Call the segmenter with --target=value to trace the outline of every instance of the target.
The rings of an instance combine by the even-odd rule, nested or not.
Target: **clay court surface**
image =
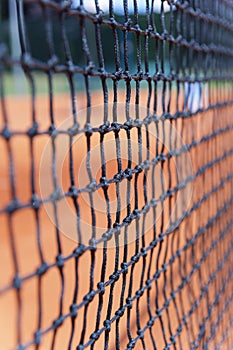
[[[13,349],[16,343],[16,335],[17,314],[20,314],[20,326],[23,344],[33,340],[33,336],[38,324],[39,298],[39,277],[30,278],[36,271],[40,264],[37,240],[37,230],[35,212],[29,208],[15,212],[10,219],[5,213],[0,216],[1,237],[0,252],[0,310],[0,349]],[[10,96],[5,99],[9,121],[9,128],[14,131],[19,131],[19,135],[12,138],[9,144],[13,153],[16,193],[20,203],[29,203],[31,194],[30,181],[32,154],[34,159],[36,192],[40,194],[39,177],[39,166],[44,149],[49,140],[47,135],[34,138],[33,155],[30,151],[29,137],[20,134],[31,127],[31,102],[29,96]],[[164,258],[168,261],[178,246],[182,247],[187,239],[193,235],[201,225],[205,225],[209,218],[215,215],[219,208],[228,198],[232,189],[231,182],[209,199],[176,229],[163,245],[160,262],[162,265]],[[41,301],[42,329],[48,329],[58,316],[61,291],[61,279],[58,268],[54,266],[41,278]],[[213,127],[217,129],[226,126],[231,117],[228,108],[219,109],[221,120],[214,111],[208,111],[199,114],[191,120],[175,124],[179,132],[183,126],[184,142],[189,143],[193,138],[198,140],[211,133]],[[230,133],[215,137],[215,140],[198,146],[190,151],[193,174],[202,165],[222,154],[228,147],[231,142]],[[207,281],[210,271],[216,267],[217,253],[213,253],[203,264],[201,274],[195,272],[189,285],[184,288],[181,296],[177,298],[177,304],[186,314],[199,294],[200,279],[203,284]],[[56,231],[44,207],[40,207],[39,214],[41,243],[45,261],[49,264],[53,264],[58,253]],[[232,169],[232,163],[227,158],[222,164],[206,171],[205,176],[198,177],[193,184],[193,190],[188,207],[192,206],[204,193],[210,191],[224,175],[224,169]],[[6,140],[0,139],[1,164],[0,169],[0,209],[6,208],[11,199],[8,150]],[[75,287],[75,259],[67,259],[64,266],[64,289],[62,303],[62,314],[68,314]],[[195,246],[195,256],[193,259],[189,249],[182,258],[182,270],[190,271],[193,260],[197,261],[217,235],[220,227],[216,226],[207,231],[205,240],[199,239]],[[80,258],[78,268],[79,279],[78,305],[89,290],[89,279],[91,259],[89,252]],[[50,124],[49,113],[49,101],[47,96],[39,95],[36,99],[36,117],[40,131],[47,130]],[[57,125],[71,115],[70,96],[60,94],[54,97],[54,114]],[[19,273],[21,277],[26,279],[22,286],[20,293],[22,309],[18,311],[16,292],[10,288],[15,271],[12,254],[11,235],[13,235],[16,248]],[[55,350],[63,350],[67,348],[71,329],[71,322],[69,316],[58,330],[56,337]],[[88,308],[85,343],[95,328],[95,319],[91,316],[96,314],[99,297],[95,297]],[[175,289],[181,282],[179,271],[179,263],[177,259],[167,271],[167,293],[171,292],[170,277],[172,277]],[[64,235],[60,234],[63,257],[68,257],[76,247],[76,243]],[[79,341],[83,323],[84,306],[78,312],[72,350]],[[204,297],[198,308],[198,315],[193,314],[189,319],[193,324],[194,337],[199,333],[195,326],[196,316],[201,320],[206,313],[206,301]],[[94,273],[94,289],[100,278],[103,249],[97,249]],[[147,297],[145,292],[140,299],[141,327],[145,326],[148,320],[147,307]],[[119,307],[119,298],[122,288],[122,278],[115,283],[113,298],[113,312]],[[106,279],[114,270],[115,248],[110,248],[107,254],[107,266]],[[140,287],[140,281],[142,262],[135,264],[133,289],[132,296]],[[164,345],[160,324],[157,320],[152,328],[156,338],[158,349],[162,349]],[[121,345],[123,350],[128,342],[126,328],[126,316],[120,322]],[[172,322],[171,326],[174,334],[178,326],[174,303],[170,304],[168,313]],[[53,334],[51,330],[42,337],[41,349],[50,349]],[[77,151],[79,155],[76,168],[80,166],[79,162],[86,152],[85,142],[79,142]],[[131,312],[131,322],[132,332],[136,337],[136,301]],[[108,287],[103,297],[104,303],[102,314],[103,321],[106,316],[110,287]],[[164,282],[164,275],[158,281],[160,297],[159,302],[161,306],[164,302],[163,286]],[[86,99],[80,93],[76,103],[78,111],[86,107]],[[169,202],[165,200],[163,213],[166,227],[169,223]],[[64,162],[63,185],[68,187],[68,164]],[[146,246],[153,240],[153,230],[149,229],[145,236]],[[218,281],[208,293],[210,301],[214,297],[216,289],[222,281]],[[88,221],[88,205],[83,198],[82,204],[84,218]],[[151,309],[155,311],[155,287],[150,291],[151,301]],[[128,258],[135,254],[135,243],[131,242],[128,248]],[[189,331],[185,329],[181,334],[181,342],[186,345]],[[110,349],[115,349],[115,329],[110,335]],[[92,104],[96,105],[101,102],[99,93],[92,95]],[[104,331],[95,348],[99,350],[103,349]],[[139,202],[143,203],[142,182],[139,178]],[[145,341],[149,350],[151,341],[148,330],[145,334]],[[97,215],[97,220],[105,222],[105,214],[100,211]],[[168,330],[168,314],[164,312],[164,326]],[[226,249],[229,243],[226,238],[221,247],[223,253]],[[152,267],[156,262],[157,247],[152,257]],[[168,170],[165,165],[163,171],[164,177],[168,181]],[[124,246],[120,246],[120,263],[123,256]],[[104,201],[103,194],[99,193],[97,200]],[[157,223],[158,231],[161,224],[161,214]],[[141,350],[141,344],[139,340],[135,348]],[[231,213],[227,212],[225,216],[227,222]],[[207,335],[212,326],[207,323]],[[0,128],[3,128],[3,119],[1,115]],[[109,165],[114,175],[114,164]],[[218,309],[214,309],[212,315],[217,315]],[[127,276],[126,291],[129,283],[129,276]],[[171,104],[175,109],[175,100]],[[223,299],[218,307],[225,303]],[[174,166],[171,173],[175,174]],[[174,198],[171,205],[175,205]],[[232,291],[225,291],[226,295]],[[114,191],[111,192],[114,200]],[[146,101],[146,95],[142,100]]]

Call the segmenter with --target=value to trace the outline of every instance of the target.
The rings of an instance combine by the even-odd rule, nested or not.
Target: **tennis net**
[[[233,345],[232,331],[233,231],[233,122],[233,2],[229,0],[127,0],[113,1],[10,0],[1,3],[0,85],[1,103],[0,113],[1,181],[0,215],[1,229],[0,267],[0,344],[2,349],[163,349],[231,349]]]

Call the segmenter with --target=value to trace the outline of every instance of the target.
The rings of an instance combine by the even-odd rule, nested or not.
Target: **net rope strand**
[[[6,222],[2,227],[2,236],[11,260],[11,267],[4,272],[4,283],[0,282],[0,306],[14,294],[14,302],[8,311],[14,322],[10,333],[1,338],[17,350],[32,349],[100,349],[108,350],[137,349],[232,349],[232,306],[233,206],[233,126],[232,122],[233,100],[233,2],[229,0],[176,0],[116,1],[86,0],[74,1],[48,0],[15,0],[17,23],[17,35],[21,52],[18,57],[12,57],[7,37],[0,41],[0,148],[7,160],[1,163],[0,174],[7,173],[8,189],[6,200],[1,200],[0,217]],[[11,104],[16,104],[17,97],[9,95],[7,78],[16,69],[20,69],[28,84],[24,109],[30,112],[30,125],[16,126],[18,116],[11,111]],[[50,146],[50,163],[46,170],[52,184],[50,193],[43,197],[39,190],[38,161],[38,146],[46,137]],[[63,219],[60,204],[64,201],[70,201],[75,218],[75,242],[70,243],[68,251],[60,226]],[[30,214],[33,225],[33,232],[26,232],[34,243],[31,249],[34,256],[26,270],[22,268],[22,255],[26,245],[23,226],[17,225],[17,216]],[[20,189],[20,173],[15,145],[19,138],[28,150],[25,166],[29,174],[27,187],[31,195],[26,198]],[[57,107],[59,76],[66,87],[66,100],[71,112],[71,125],[60,128]],[[59,180],[59,144],[65,137],[68,141],[68,185],[62,192]],[[86,185],[77,183],[77,155],[81,163],[82,150],[79,155],[73,146],[77,137],[81,137],[85,153],[84,168],[87,178]],[[48,112],[41,119],[39,84],[42,75],[47,81],[46,104]],[[48,233],[43,218],[46,204],[52,208],[54,226]],[[26,315],[31,306],[26,296],[29,288],[35,306],[33,322],[25,323]],[[97,126],[93,108],[97,102],[103,105],[100,122]],[[114,167],[108,164],[109,139],[113,140]],[[193,189],[189,205],[182,194],[190,185]],[[99,216],[97,196],[101,197],[104,208],[104,218]],[[56,307],[45,310],[47,297],[56,300]],[[84,124],[79,113],[80,105],[86,108]],[[83,225],[83,218],[88,211],[89,231]],[[188,153],[192,164],[191,174],[188,162],[181,162]],[[4,253],[0,258],[2,266],[8,265]],[[98,178],[94,172],[95,161],[99,163]],[[100,220],[103,226],[101,235],[97,232]],[[70,117],[63,109],[62,121]],[[117,200],[113,211],[112,192]],[[48,242],[54,241],[48,256]],[[151,228],[146,229],[151,217],[153,222]],[[53,273],[58,276],[55,288]],[[126,144],[126,161],[123,153]]]

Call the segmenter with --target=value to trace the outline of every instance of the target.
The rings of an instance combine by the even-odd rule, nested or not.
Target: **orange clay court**
[[[16,248],[20,276],[29,276],[35,272],[40,264],[37,242],[37,236],[34,212],[29,208],[15,213],[12,217],[9,229],[9,217],[5,214],[0,216],[1,228],[0,263],[1,268],[0,281],[1,290],[0,305],[0,327],[1,331],[0,340],[1,349],[13,349],[17,339],[17,318],[20,312],[20,326],[23,344],[32,339],[38,320],[38,298],[39,278],[29,278],[24,282],[20,294],[22,309],[18,310],[16,292],[10,288],[14,274],[11,234],[13,234]],[[173,238],[168,238],[168,244],[162,247],[162,256],[166,255],[167,262],[174,252],[171,244],[172,240],[175,247],[178,239],[181,247],[185,242],[196,230],[207,222],[209,217],[213,216],[221,205],[229,196],[233,185],[230,183],[214,195],[216,200],[208,200],[179,226],[179,230],[174,231]],[[15,181],[17,197],[21,203],[26,203],[30,197],[30,170],[31,158],[28,136],[20,135],[10,141],[14,162]],[[41,279],[42,330],[51,326],[59,313],[59,303],[61,292],[61,281],[58,268],[54,265]],[[183,132],[187,144],[193,135],[197,140],[210,133],[213,123],[216,129],[226,126],[232,116],[228,108],[222,108],[222,117],[218,119],[214,111],[208,111],[197,116],[190,122],[184,122]],[[16,131],[27,130],[30,126],[30,98],[25,96],[10,96],[5,99],[7,111],[9,118],[9,128]],[[209,147],[202,143],[194,150],[189,151],[194,173],[202,164],[223,153],[231,142],[231,134],[227,133],[223,136],[217,136],[214,143],[209,142]],[[40,237],[45,261],[49,264],[53,264],[56,258],[57,252],[56,230],[43,206],[39,209]],[[72,302],[75,285],[75,259],[67,259],[64,265],[64,288],[62,300],[62,306],[63,314],[69,313],[69,308]],[[1,162],[0,175],[1,195],[0,199],[1,209],[5,207],[11,198],[7,144],[1,139]],[[201,197],[203,192],[214,186],[224,174],[219,167],[211,174],[211,169],[206,171],[205,178],[201,176],[195,179],[193,185],[193,192],[189,208]],[[176,302],[180,308],[184,308],[184,313],[188,311],[193,300],[199,296],[199,276],[197,271]],[[79,304],[89,289],[89,278],[90,254],[84,254],[79,261],[79,288],[77,304]],[[36,117],[41,131],[49,127],[48,106],[48,97],[40,94],[36,99]],[[71,113],[69,103],[70,99],[68,95],[57,94],[54,98],[54,113],[58,124]],[[33,154],[35,166],[35,185],[39,194],[39,167],[44,148],[48,140],[48,136],[35,138]],[[55,349],[64,350],[68,343],[71,327],[71,323],[68,317],[57,331]],[[87,311],[86,337],[94,331],[95,319],[91,316],[96,314],[98,299],[94,298]],[[63,257],[68,257],[75,248],[76,243],[64,235],[60,234]],[[101,271],[102,249],[97,249],[95,253],[94,288],[99,280]],[[84,307],[79,309],[77,317],[73,344],[78,343],[82,329]],[[146,295],[144,293],[140,305],[140,314],[141,328],[148,322]],[[108,249],[107,256],[106,276],[110,275],[114,270],[115,249]],[[116,310],[119,306],[119,297],[122,287],[121,277],[116,283],[114,291],[112,310]],[[163,339],[160,326],[156,321],[152,329],[156,336],[158,349],[163,349]],[[168,274],[173,273],[174,288],[181,282],[178,270],[180,261],[176,260]],[[127,343],[126,318],[124,315],[120,325],[122,350]],[[194,260],[198,261],[202,253],[208,246],[208,240],[198,242],[195,252]],[[44,334],[41,349],[50,349],[53,335],[53,331]],[[178,325],[174,304],[170,304],[168,311],[172,322],[172,330],[176,329]],[[201,277],[203,282],[208,279],[208,274],[211,269],[211,262],[207,260],[202,268]],[[86,153],[86,145],[83,139],[78,145],[77,154],[77,168],[82,155]],[[102,314],[103,320],[107,310],[110,286],[105,291]],[[77,97],[77,104],[79,111],[85,107],[85,96],[79,93]],[[137,333],[135,306],[132,310],[131,324],[132,332]],[[158,284],[161,306],[164,302],[162,290],[165,276],[161,276]],[[192,258],[188,250],[185,258],[187,271],[191,268]],[[95,91],[92,96],[93,105],[98,104],[102,95]],[[152,310],[155,307],[155,285],[150,292]],[[143,262],[139,262],[135,267],[135,276],[140,276]],[[154,238],[152,229],[145,234],[145,242],[149,242]],[[189,330],[181,333],[181,342],[186,345]],[[128,247],[128,257],[133,256],[135,247],[133,241]],[[168,220],[168,201],[164,202],[164,221]],[[233,167],[231,160],[225,160],[222,169],[229,169]],[[139,287],[140,279],[135,277],[132,296]],[[109,349],[115,349],[115,338],[110,334]],[[104,339],[104,333],[98,340],[98,349],[103,349]],[[149,349],[151,343],[149,332],[145,332],[145,341]],[[139,180],[138,194],[143,198],[143,183]],[[213,226],[210,233],[214,238],[218,233],[218,226]],[[195,321],[196,315],[192,315],[190,320],[194,326],[192,331],[196,334]],[[208,294],[210,301],[214,296],[214,288]],[[203,306],[199,306],[199,318],[205,306],[203,299]],[[122,258],[124,246],[120,246],[119,253]],[[68,164],[64,162],[64,175],[67,171]],[[164,168],[164,176],[168,179],[168,170]],[[96,213],[100,216],[100,220],[105,220],[103,213]],[[146,101],[146,94],[142,94],[142,103]],[[68,186],[68,180],[64,177],[64,186]],[[137,342],[136,349],[141,349],[141,343]],[[156,250],[151,262],[155,264]],[[226,241],[222,249],[226,249],[229,242]],[[164,317],[164,328],[169,327]],[[158,228],[161,223],[161,216],[157,222]],[[127,278],[125,287],[128,288],[129,278]],[[124,92],[120,91],[120,96],[124,97]],[[1,116],[1,129],[4,121]],[[103,200],[102,192],[98,198]],[[114,175],[114,164],[111,168]],[[207,333],[212,330],[208,326]],[[177,123],[176,128],[182,127]],[[88,205],[83,201],[82,206]],[[225,218],[231,215],[230,211]],[[87,214],[86,221],[90,220]],[[207,182],[210,177],[211,183]],[[212,312],[217,313],[217,309]]]

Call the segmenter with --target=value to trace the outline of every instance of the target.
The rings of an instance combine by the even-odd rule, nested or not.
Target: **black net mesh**
[[[0,221],[1,227],[0,268],[0,349],[179,349],[233,349],[232,331],[233,219],[233,130],[232,116],[233,90],[233,0],[141,0],[85,0],[76,1],[46,0],[11,0],[1,2],[0,88],[1,98],[0,120],[1,176]]]

